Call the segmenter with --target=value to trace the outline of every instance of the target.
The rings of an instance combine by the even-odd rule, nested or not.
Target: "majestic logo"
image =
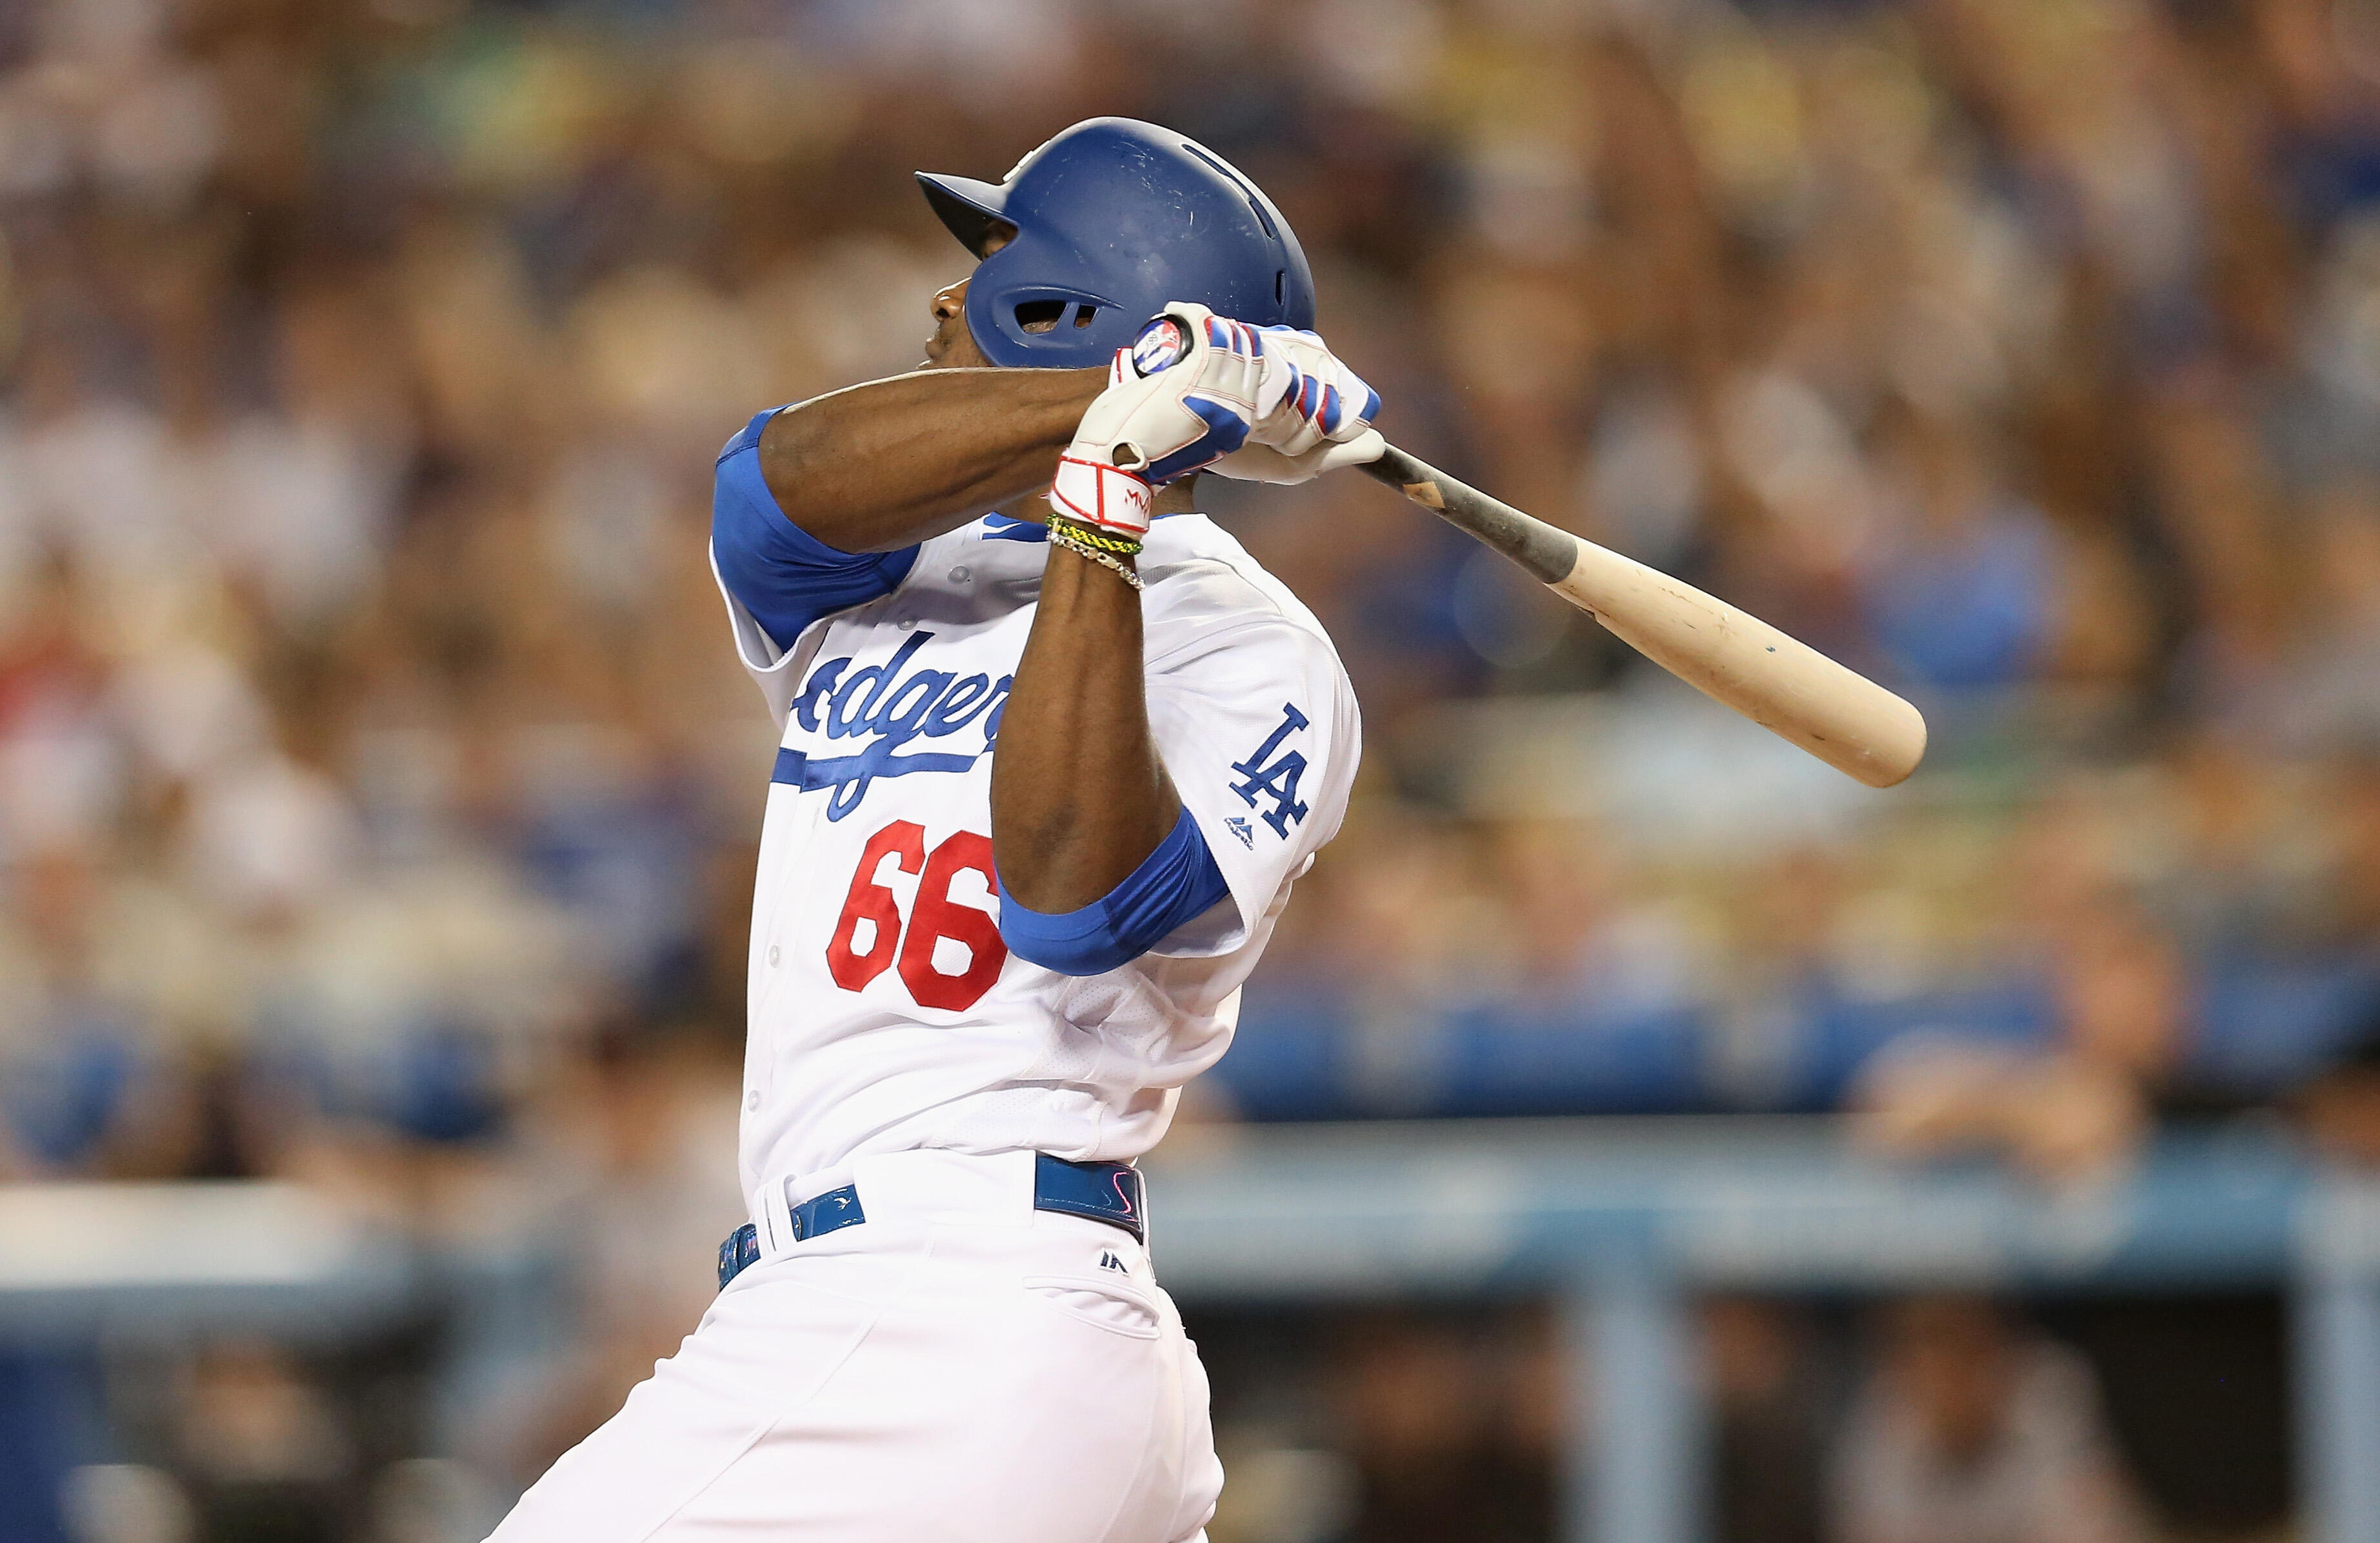
[[[1099,1268],[1129,1274],[1129,1266],[1111,1250],[1103,1250],[1099,1264]]]
[[[1283,721],[1251,756],[1229,768],[1246,780],[1228,785],[1250,808],[1257,808],[1260,796],[1271,799],[1273,807],[1259,815],[1277,835],[1285,838],[1290,823],[1302,823],[1309,807],[1298,799],[1298,785],[1308,762],[1300,751],[1282,749],[1283,742],[1293,733],[1307,729],[1310,721],[1293,704],[1283,704]]]
[[[952,672],[924,669],[904,674],[914,656],[936,635],[921,629],[912,635],[888,662],[854,670],[850,655],[818,664],[791,705],[791,718],[802,730],[833,740],[864,741],[851,754],[823,758],[789,747],[780,749],[771,781],[807,791],[832,787],[826,818],[839,821],[858,807],[874,779],[922,772],[956,772],[969,770],[995,739],[1014,676],[978,674],[960,678]],[[975,750],[897,753],[917,740],[946,740],[979,723],[984,744]]]
[[[1232,835],[1241,841],[1244,847],[1253,850],[1254,841],[1252,827],[1245,817],[1232,816],[1226,818],[1225,824]]]

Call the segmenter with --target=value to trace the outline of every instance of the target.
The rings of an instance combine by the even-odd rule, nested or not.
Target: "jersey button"
[[[917,625],[914,617],[902,617],[896,623],[897,629],[905,631],[912,629]]]
[[[970,569],[965,565],[953,567],[950,572],[949,579],[953,582],[965,582],[970,578],[971,575]]]
[[[746,1102],[747,1111],[757,1112],[760,1104],[762,1095],[757,1088],[749,1091]]]
[[[777,945],[771,945],[767,955],[769,965],[773,968],[780,963],[781,955],[781,948]]]

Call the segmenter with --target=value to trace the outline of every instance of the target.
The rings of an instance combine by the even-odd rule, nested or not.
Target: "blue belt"
[[[1128,1164],[1114,1161],[1077,1162],[1037,1153],[1034,1197],[1035,1209],[1080,1216],[1116,1226],[1145,1243],[1145,1218],[1141,1175]],[[794,1242],[806,1241],[867,1221],[856,1185],[844,1185],[790,1208]],[[719,1246],[718,1278],[722,1288],[761,1256],[756,1225],[747,1222]]]

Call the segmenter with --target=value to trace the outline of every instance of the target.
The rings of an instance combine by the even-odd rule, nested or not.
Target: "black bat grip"
[[[1578,560],[1578,538],[1506,504],[1443,473],[1391,444],[1375,460],[1360,465],[1365,473],[1398,491],[1512,561],[1541,582],[1552,584],[1569,576]]]

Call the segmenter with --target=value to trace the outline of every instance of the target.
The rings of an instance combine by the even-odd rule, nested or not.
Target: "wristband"
[[[1136,538],[1146,533],[1150,524],[1150,488],[1148,482],[1111,465],[1067,454],[1062,456],[1048,499],[1054,510],[1084,525]]]

